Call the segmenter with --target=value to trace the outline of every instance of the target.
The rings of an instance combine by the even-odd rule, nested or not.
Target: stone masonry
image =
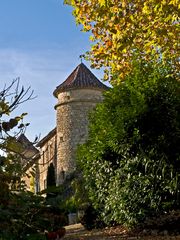
[[[77,145],[84,143],[87,138],[88,132],[88,115],[91,110],[95,107],[98,102],[102,101],[102,91],[91,89],[78,89],[65,92],[63,92],[58,95],[58,103],[55,108],[57,112],[57,160],[58,158],[57,167],[57,185],[63,182],[65,175],[75,170],[76,164],[75,162]]]
[[[76,169],[76,150],[78,145],[83,143],[86,141],[88,134],[88,116],[90,111],[103,99],[102,92],[108,89],[108,87],[99,81],[87,67],[82,63],[77,66],[67,79],[56,88],[53,94],[57,99],[57,103],[55,107],[56,113],[56,127],[49,133],[38,143],[39,157],[36,178],[36,192],[41,191],[46,188],[46,182],[48,166],[53,163],[56,175],[56,185],[62,184],[66,177]]]

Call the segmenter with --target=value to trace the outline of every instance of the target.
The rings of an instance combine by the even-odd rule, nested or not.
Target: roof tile
[[[88,88],[92,88],[106,90],[108,89],[108,87],[98,80],[98,78],[82,63],[75,68],[73,72],[69,75],[67,79],[57,87],[56,88],[53,94],[54,94],[55,98],[59,92],[63,92],[71,89]]]

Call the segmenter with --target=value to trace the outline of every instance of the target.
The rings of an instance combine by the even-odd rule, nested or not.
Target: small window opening
[[[46,189],[47,185],[47,181],[48,180],[44,179],[44,189]]]

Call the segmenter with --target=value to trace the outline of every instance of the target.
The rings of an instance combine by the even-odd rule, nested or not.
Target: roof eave
[[[41,147],[51,138],[56,135],[56,127],[52,130],[44,137],[36,144],[37,147]]]
[[[64,92],[73,90],[88,89],[102,91],[102,92],[105,91],[109,90],[111,88],[105,85],[103,86],[105,87],[100,88],[102,87],[100,87],[94,86],[96,87],[90,86],[81,86],[83,87],[77,86],[77,87],[75,86],[71,87],[59,88],[59,89],[57,88],[53,93],[53,95],[57,98],[58,98],[58,94]]]

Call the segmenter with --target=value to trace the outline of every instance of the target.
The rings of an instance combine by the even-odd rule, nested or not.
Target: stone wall
[[[35,173],[34,168],[35,168],[35,164],[32,165],[34,166],[29,167],[26,172],[26,174],[20,179],[25,182],[26,188],[27,191],[31,191],[31,192],[35,193]],[[32,174],[33,172],[34,174]]]
[[[76,150],[78,144],[84,143],[87,138],[88,134],[88,115],[91,110],[95,107],[97,103],[102,101],[102,91],[93,89],[79,89],[77,90],[73,90],[65,92],[59,93],[58,98],[58,103],[55,107],[57,111],[57,172],[57,183],[58,185],[62,183],[66,175],[67,175],[75,169],[76,165],[75,158]]]
[[[40,157],[38,161],[37,168],[37,177],[36,181],[39,185],[37,190],[40,191],[44,190],[46,188],[47,184],[47,175],[48,167],[52,161],[56,171],[57,159],[56,141],[56,135],[54,135],[44,143],[44,145],[39,149],[40,153]]]

